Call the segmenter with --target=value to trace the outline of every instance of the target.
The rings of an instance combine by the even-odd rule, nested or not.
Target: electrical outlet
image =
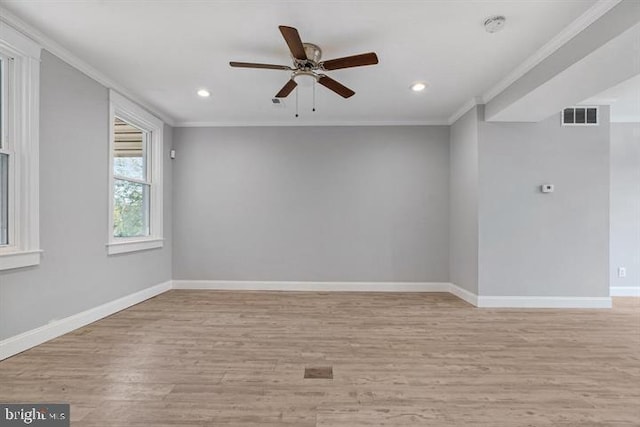
[[[619,267],[618,270],[618,277],[621,278],[627,277],[626,276],[626,268],[624,267]]]

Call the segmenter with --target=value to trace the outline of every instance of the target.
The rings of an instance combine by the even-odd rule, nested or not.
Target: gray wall
[[[562,127],[558,115],[537,123],[489,123],[481,121],[479,125],[479,165],[480,186],[479,190],[480,294],[490,296],[609,296],[609,107],[601,107],[600,114],[601,125],[596,127]],[[556,187],[554,194],[542,194],[537,187],[544,183],[553,183]]]
[[[177,156],[174,166],[174,279],[313,281],[448,281],[448,189],[449,169],[448,126],[436,127],[303,127],[229,128],[177,128],[174,133]]]
[[[474,107],[451,126],[450,147],[450,281],[455,284],[473,293],[478,293],[478,108]]]
[[[623,287],[630,286],[640,287],[640,123],[611,123],[611,225],[610,229],[611,237],[611,271],[610,285]],[[627,271],[627,278],[618,278],[617,267],[625,267]]]
[[[451,127],[451,146],[448,127],[190,128],[174,130],[178,159],[173,163],[165,158],[165,248],[116,256],[106,256],[108,193],[108,89],[44,51],[41,68],[41,245],[45,252],[40,266],[0,272],[0,340],[172,279],[172,246],[174,279],[368,281],[451,281],[480,295],[532,295],[607,296],[609,279],[609,132],[607,108],[602,111],[600,128],[561,128],[557,116],[540,123],[486,123],[478,120],[481,108],[468,113]],[[628,198],[638,194],[638,133],[629,144],[630,127],[615,124],[612,130],[612,185],[611,224],[612,266],[627,266],[628,279],[612,278],[612,285],[638,285],[638,199]],[[536,188],[546,181],[557,186],[555,194],[541,195]],[[172,146],[172,129],[165,126],[165,151]],[[172,242],[172,204],[177,238]]]
[[[116,256],[107,256],[105,247],[108,230],[108,95],[107,89],[44,50],[41,66],[40,167],[40,222],[41,248],[45,251],[40,266],[0,272],[0,340],[46,324],[52,320],[66,317],[171,279],[171,163],[165,160],[165,246],[161,249]],[[172,130],[165,126],[165,150],[171,148]]]

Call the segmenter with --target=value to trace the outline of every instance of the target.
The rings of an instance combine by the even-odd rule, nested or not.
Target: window
[[[562,125],[579,126],[589,126],[598,125],[598,107],[571,107],[564,109],[561,116],[562,118]]]
[[[30,39],[3,23],[0,39],[0,270],[32,266],[40,263],[39,235],[38,154],[39,72],[40,47]]]
[[[9,187],[8,183],[9,171],[9,153],[7,152],[0,151],[0,246],[7,246],[9,242],[9,217],[8,213],[9,207]]]
[[[125,98],[111,90],[110,95],[111,106],[110,111],[110,201],[108,253],[115,254],[163,247],[162,229],[163,225],[162,218],[163,207],[162,196],[162,167],[163,123],[158,119]]]
[[[4,247],[9,244],[9,186],[8,182],[9,174],[9,153],[7,152],[0,151],[0,246]]]
[[[113,164],[114,186],[113,237],[141,237],[150,235],[150,222],[149,199],[151,184],[148,158],[149,154],[148,144],[149,133],[126,122],[116,116],[114,124]]]

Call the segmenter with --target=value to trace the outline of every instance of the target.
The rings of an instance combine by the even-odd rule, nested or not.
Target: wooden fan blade
[[[293,79],[290,79],[283,87],[275,96],[277,98],[285,98],[296,88],[297,84]]]
[[[284,70],[288,70],[292,69],[289,66],[269,64],[252,63],[240,62],[233,62],[233,61],[229,63],[231,67],[250,68],[267,69]]]
[[[333,79],[323,74],[318,80],[317,82],[345,98],[349,98],[355,94],[355,92]]]
[[[299,60],[306,60],[307,58],[304,47],[298,32],[296,28],[284,26],[278,26],[290,50],[293,57]]]
[[[378,64],[378,59],[375,52],[368,53],[345,57],[330,60],[322,62],[322,65],[325,70],[332,70],[355,67]]]

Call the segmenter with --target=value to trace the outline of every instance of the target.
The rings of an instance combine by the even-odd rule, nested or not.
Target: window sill
[[[20,268],[38,265],[40,264],[41,250],[34,250],[30,251],[18,251],[14,252],[0,253],[0,271],[5,270]]]
[[[107,251],[108,255],[111,255],[149,250],[163,247],[164,242],[164,238],[148,238],[144,239],[126,240],[118,241],[114,241],[107,244]]]

